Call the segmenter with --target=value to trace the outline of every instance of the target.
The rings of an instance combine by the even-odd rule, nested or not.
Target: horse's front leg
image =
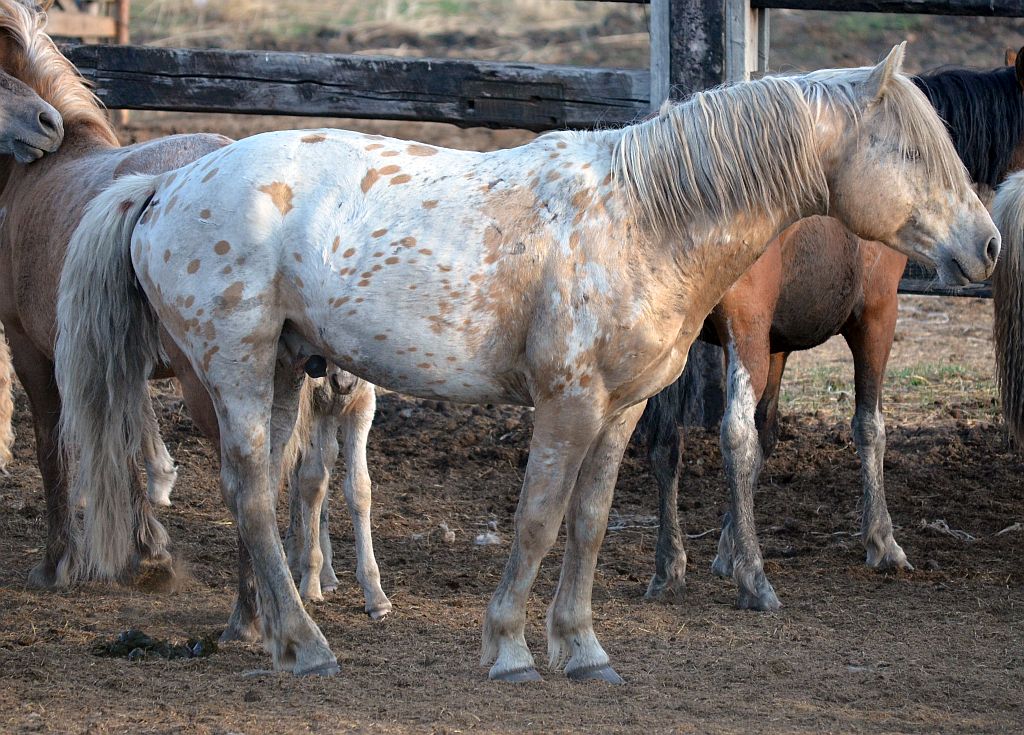
[[[536,402],[535,425],[525,477],[516,512],[516,527],[511,551],[500,582],[488,606],[483,627],[481,665],[493,664],[488,675],[492,679],[517,682],[540,680],[533,658],[526,644],[524,634],[527,600],[542,559],[555,541],[583,460],[600,428],[603,419],[590,402],[551,399]]]
[[[142,450],[147,479],[147,495],[151,503],[155,506],[167,507],[171,506],[170,495],[177,478],[177,469],[162,439],[151,399],[146,405],[142,437]]]
[[[559,583],[547,617],[548,644],[550,665],[554,667],[565,665],[566,676],[576,680],[594,679],[615,683],[624,682],[611,666],[609,658],[594,634],[591,603],[592,590],[597,558],[607,527],[607,520],[619,467],[625,448],[646,403],[641,401],[614,418],[593,443],[583,463],[571,499],[566,520],[567,543]]]
[[[866,549],[866,564],[873,568],[914,570],[904,551],[894,539],[892,522],[888,511],[884,488],[884,460],[886,441],[884,420],[881,408],[881,393],[885,370],[895,328],[896,314],[896,296],[892,289],[891,303],[877,304],[878,308],[866,308],[857,322],[844,333],[854,358],[856,403],[852,426],[853,439],[861,462],[861,473],[863,488],[863,509],[861,527],[862,541]]]
[[[366,452],[369,433],[375,413],[375,390],[372,384],[360,382],[350,396],[342,414],[340,426],[344,445],[346,472],[344,491],[354,530],[356,559],[356,575],[364,594],[366,611],[372,619],[378,620],[389,614],[392,609],[392,604],[382,589],[379,569],[374,555],[370,517],[371,509],[371,483],[368,471]]]
[[[729,346],[729,361],[727,406],[721,429],[721,445],[724,465],[731,496],[731,512],[726,517],[719,546],[719,553],[712,565],[713,571],[720,575],[731,574],[738,587],[737,606],[742,609],[775,610],[782,606],[766,577],[753,514],[753,493],[764,461],[755,421],[757,394],[763,391],[768,367],[768,350],[744,350],[743,358],[733,342]]]

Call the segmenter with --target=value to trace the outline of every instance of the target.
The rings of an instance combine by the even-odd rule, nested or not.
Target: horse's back
[[[216,134],[199,133],[175,135],[127,146],[119,150],[121,159],[114,170],[114,179],[123,175],[136,173],[153,174],[163,173],[189,164],[206,155],[231,144],[232,139]]]

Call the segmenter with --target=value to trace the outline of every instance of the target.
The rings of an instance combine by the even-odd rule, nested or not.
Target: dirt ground
[[[772,615],[735,610],[733,584],[709,574],[726,499],[716,436],[695,431],[687,439],[680,507],[691,555],[687,597],[673,606],[642,601],[652,566],[656,501],[643,456],[631,450],[623,465],[594,591],[596,630],[626,685],[572,684],[546,666],[543,618],[557,580],[561,540],[542,568],[529,609],[527,637],[546,681],[518,687],[491,683],[478,663],[480,622],[505,560],[532,420],[528,409],[450,405],[383,394],[370,442],[376,551],[394,614],[377,624],[366,617],[353,573],[352,528],[340,502],[332,520],[339,590],[311,609],[343,667],[339,677],[306,680],[267,672],[270,657],[257,645],[229,644],[204,660],[132,662],[93,656],[90,645],[132,627],[175,641],[219,631],[228,617],[234,593],[235,529],[218,491],[216,453],[196,432],[171,383],[159,386],[159,409],[168,447],[181,468],[173,508],[160,512],[192,577],[183,591],[168,595],[95,586],[54,593],[26,589],[26,575],[41,553],[45,524],[27,401],[17,393],[15,460],[0,481],[0,732],[76,733],[459,732],[1019,732],[1024,724],[1024,489],[1022,456],[1009,450],[998,422],[993,384],[990,303],[908,296],[904,301],[886,389],[888,422],[887,491],[898,539],[917,569],[913,573],[879,574],[866,569],[858,537],[859,466],[849,437],[852,373],[844,346],[838,340],[792,359],[785,386],[781,442],[762,475],[757,514],[768,573],[785,607]],[[874,45],[850,37],[863,30],[804,14],[783,14],[775,28],[779,62],[803,66],[869,62],[900,34],[914,33],[926,59],[994,67],[1004,45],[1019,45],[1021,24],[938,20],[931,25],[868,27]],[[460,131],[446,126],[148,113],[133,115],[125,140],[203,128],[240,136],[271,128],[338,124],[479,150],[529,139],[520,131]],[[555,41],[537,35],[499,48],[556,49],[550,61],[600,55],[573,35]],[[642,66],[645,50],[635,25],[624,24],[604,35],[634,37],[596,44]],[[504,543],[482,546],[473,541],[493,520]],[[427,40],[420,45],[434,56],[445,43]],[[456,532],[453,544],[443,541],[442,522]],[[784,43],[786,27],[806,43]],[[384,37],[377,50],[399,46]]]

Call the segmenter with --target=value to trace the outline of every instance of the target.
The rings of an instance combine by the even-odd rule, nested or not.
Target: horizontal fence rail
[[[278,52],[172,49],[136,46],[70,45],[62,49],[93,87],[97,95],[109,108],[368,118],[451,123],[462,126],[511,127],[537,131],[622,125],[648,113],[650,77],[646,70],[596,69],[549,65]]]
[[[846,12],[874,12],[999,17],[1024,17],[1024,3],[1019,0],[751,0],[750,5],[754,8],[812,10]],[[651,0],[589,0],[593,2],[609,2],[632,4],[649,4]]]
[[[983,298],[992,298],[992,293],[991,281],[960,287],[951,287],[939,283],[934,272],[914,262],[909,261],[899,285],[899,292],[906,294],[953,296]]]

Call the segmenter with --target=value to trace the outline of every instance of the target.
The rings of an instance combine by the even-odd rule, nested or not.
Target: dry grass
[[[373,24],[408,25],[420,33],[469,28],[499,28],[554,24],[567,25],[598,21],[615,9],[612,5],[561,0],[383,0],[379,3],[357,0],[325,0],[318,2],[294,0],[137,0],[132,5],[132,37],[139,43],[167,46],[210,45],[239,48],[250,45],[254,39],[272,38],[281,43],[337,32],[344,28]]]

